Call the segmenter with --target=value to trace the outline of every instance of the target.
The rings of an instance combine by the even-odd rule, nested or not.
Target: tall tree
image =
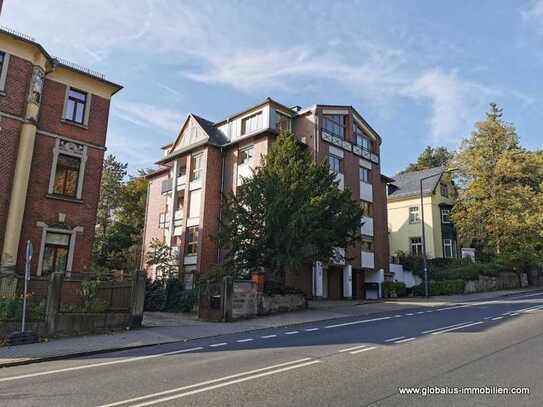
[[[315,261],[328,262],[335,253],[335,247],[347,247],[359,238],[362,211],[358,203],[353,200],[350,190],[340,191],[336,181],[326,162],[315,164],[307,151],[299,146],[292,134],[284,133],[277,138],[263,162],[262,166],[257,168],[249,179],[245,179],[237,194],[226,197],[223,207],[219,240],[228,250],[225,265],[232,273],[264,269],[272,279],[285,283],[286,273],[299,271],[303,265]]]
[[[430,146],[427,146],[417,159],[417,161],[408,165],[406,169],[399,173],[403,173],[422,170],[436,167],[441,166],[447,166],[452,159],[455,154],[449,150],[445,147],[438,147],[434,148]]]
[[[481,243],[494,254],[503,255],[525,261],[541,256],[543,219],[543,155],[539,152],[527,151],[520,146],[517,134],[513,125],[503,120],[502,110],[492,103],[485,121],[476,123],[476,128],[469,139],[465,140],[454,162],[459,168],[464,190],[453,210],[453,219],[461,235]]]

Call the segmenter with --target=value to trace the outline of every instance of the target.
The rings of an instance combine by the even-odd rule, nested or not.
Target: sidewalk
[[[352,316],[362,316],[386,312],[393,312],[418,307],[432,307],[441,306],[445,304],[487,300],[525,292],[542,290],[540,288],[500,291],[463,295],[433,297],[427,300],[422,298],[407,298],[361,303],[354,301],[310,301],[308,310],[275,315],[228,323],[199,322],[193,315],[162,313],[146,313],[143,323],[145,328],[130,331],[99,335],[55,339],[43,343],[0,348],[0,367],[39,362],[49,360],[94,354],[161,344],[187,341],[193,339],[237,333],[259,329],[270,328]]]

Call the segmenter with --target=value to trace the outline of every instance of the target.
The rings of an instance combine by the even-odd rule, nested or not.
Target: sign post
[[[31,262],[33,251],[32,243],[29,239],[27,242],[25,256],[25,266],[24,289],[23,299],[22,322],[22,327],[21,332],[25,333],[26,316],[27,298],[28,286],[28,282],[30,279],[30,274]]]

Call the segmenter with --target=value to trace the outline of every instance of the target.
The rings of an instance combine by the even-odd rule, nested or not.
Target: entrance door
[[[328,277],[328,299],[335,300],[339,300],[343,298],[343,272],[342,268],[334,267],[329,267],[327,271]]]

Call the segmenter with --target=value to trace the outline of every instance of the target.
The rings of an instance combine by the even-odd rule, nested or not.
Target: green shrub
[[[455,279],[453,280],[430,281],[430,285],[429,290],[431,296],[445,295],[464,294],[465,281],[461,279]],[[424,282],[417,286],[413,287],[413,294],[417,296],[425,296],[425,287]]]
[[[162,279],[153,280],[146,278],[146,286],[144,306],[144,310],[150,312],[161,311],[164,309],[166,302],[166,292],[165,285]]]
[[[187,290],[183,292],[182,292],[179,299],[178,304],[178,308],[177,310],[181,312],[192,312],[192,311],[197,300],[197,294],[196,290]]]
[[[403,297],[407,296],[407,289],[404,282],[393,282],[387,281],[383,283],[383,295],[385,298],[396,297]]]
[[[0,299],[0,321],[19,321],[22,319],[23,299],[14,297],[4,297]],[[39,321],[45,319],[45,300],[38,302],[28,297],[27,306],[27,321]]]

